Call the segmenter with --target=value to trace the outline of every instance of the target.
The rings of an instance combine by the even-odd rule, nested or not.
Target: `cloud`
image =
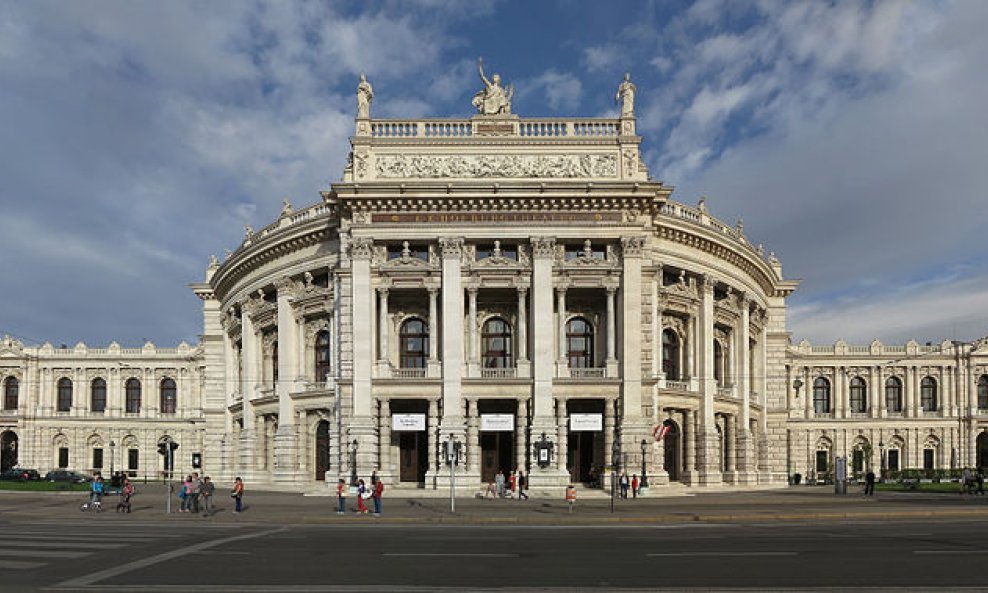
[[[579,106],[582,94],[582,82],[571,73],[563,73],[550,69],[533,79],[524,81],[519,86],[521,90],[517,93],[520,98],[526,98],[531,101],[530,97],[541,90],[545,98],[545,102],[550,109],[557,112],[561,111],[571,113]]]

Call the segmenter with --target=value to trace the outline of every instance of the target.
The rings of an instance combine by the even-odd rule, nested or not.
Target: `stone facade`
[[[640,157],[630,81],[625,79],[620,118],[525,119],[504,110],[463,119],[383,120],[370,117],[370,85],[364,79],[350,162],[319,203],[296,210],[287,201],[279,218],[259,231],[247,228],[242,244],[222,262],[211,260],[204,281],[191,286],[203,302],[203,335],[195,348],[28,348],[8,338],[0,346],[0,383],[5,391],[0,438],[5,464],[158,474],[164,467],[156,445],[168,436],[181,444],[175,469],[190,470],[191,452],[201,452],[205,471],[224,481],[238,474],[253,483],[296,490],[372,472],[397,488],[445,488],[452,478],[442,456],[447,440],[462,444],[456,482],[469,489],[491,480],[498,470],[526,469],[536,490],[554,491],[572,482],[606,487],[614,458],[630,475],[646,469],[651,487],[784,484],[791,473],[825,474],[834,455],[848,455],[873,464],[883,452],[900,467],[951,467],[985,462],[982,424],[988,421],[988,343],[857,347],[792,345],[786,325],[786,299],[799,283],[784,278],[779,260],[745,238],[741,224],[727,225],[709,214],[702,200],[695,208],[672,199],[672,190],[652,178]],[[127,384],[139,380],[142,402],[127,412]],[[884,390],[889,381],[901,381],[901,404]],[[106,405],[102,413],[93,390],[105,380]],[[71,383],[68,407],[63,410],[65,379]]]

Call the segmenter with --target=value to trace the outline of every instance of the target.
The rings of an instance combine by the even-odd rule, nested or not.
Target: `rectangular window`
[[[132,477],[137,477],[137,471],[139,468],[139,449],[128,449],[128,474]]]
[[[816,472],[821,473],[827,473],[829,466],[829,451],[824,450],[822,451],[816,451]]]
[[[66,447],[61,447],[58,451],[58,465],[59,469],[64,469],[68,468],[69,464],[69,449]]]
[[[934,457],[935,451],[932,449],[924,449],[924,454],[923,469],[934,469],[935,466],[934,461]]]
[[[888,469],[891,471],[897,471],[900,469],[899,464],[899,450],[893,449],[888,451]]]
[[[101,470],[103,467],[103,448],[93,448],[92,464],[92,468],[96,470]]]
[[[864,452],[861,450],[854,450],[852,458],[852,472],[859,472],[863,471],[864,461]]]

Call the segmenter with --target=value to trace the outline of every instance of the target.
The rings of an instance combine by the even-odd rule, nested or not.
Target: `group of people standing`
[[[120,482],[117,482],[115,477],[113,486],[117,489],[115,493],[119,495],[119,500],[116,506],[116,512],[121,513],[131,513],[131,498],[135,492],[135,488],[133,484],[126,475],[118,474]],[[101,474],[97,472],[92,481],[90,489],[90,500],[89,504],[93,510],[98,512],[102,511],[102,500],[106,493],[107,488]]]
[[[374,509],[373,516],[380,516],[382,511],[382,500],[384,489],[384,482],[378,478],[376,471],[371,474],[371,484],[368,486],[363,479],[358,479],[355,486],[355,491],[357,502],[356,514],[368,514],[369,510],[366,505],[366,500],[372,500]],[[337,492],[338,504],[337,515],[346,515],[346,501],[349,489],[344,479],[340,479],[337,486]]]
[[[208,475],[200,479],[198,471],[186,477],[179,491],[179,497],[181,502],[179,512],[201,513],[204,518],[213,514],[213,498],[215,491],[215,485]],[[242,481],[238,476],[234,486],[235,492],[239,483],[241,497],[243,488]],[[234,496],[237,500],[237,508],[236,512],[240,512],[240,497]]]
[[[491,497],[498,498],[515,498],[517,493],[517,500],[526,500],[529,498],[526,492],[529,486],[528,479],[523,470],[512,471],[506,476],[503,470],[499,470],[493,482],[488,484],[483,496],[485,498]]]
[[[633,474],[631,478],[629,478],[626,472],[622,472],[618,482],[620,490],[620,497],[623,499],[627,499],[630,490],[633,499],[639,495],[640,483],[637,474]]]

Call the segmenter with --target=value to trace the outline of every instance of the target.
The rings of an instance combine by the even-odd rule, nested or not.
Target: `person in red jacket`
[[[631,486],[632,490],[633,498],[637,498],[639,487],[639,480],[636,474],[634,474],[632,479]]]
[[[378,478],[375,483],[373,492],[374,516],[381,516],[381,502],[384,489],[384,485],[382,480]]]

